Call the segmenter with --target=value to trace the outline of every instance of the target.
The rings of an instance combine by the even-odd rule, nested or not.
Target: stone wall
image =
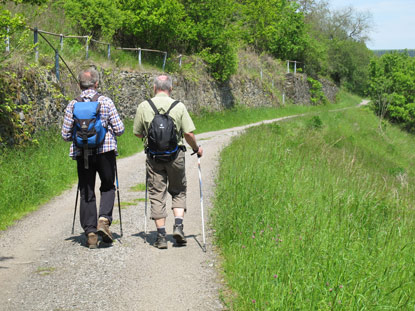
[[[284,81],[280,81],[273,85],[267,85],[259,79],[252,79],[245,77],[235,77],[225,84],[218,84],[209,78],[200,80],[179,75],[173,75],[173,92],[172,97],[179,99],[185,103],[189,111],[195,114],[205,111],[219,111],[237,105],[252,107],[267,106],[280,106],[282,99],[282,94],[285,93],[286,99],[295,104],[310,105],[309,87],[306,76],[301,74],[287,74]],[[59,84],[53,73],[43,72],[29,82],[23,81],[26,85],[22,87],[16,99],[22,104],[33,103],[31,113],[21,114],[22,119],[33,123],[36,128],[53,125],[62,125],[64,110],[70,98],[75,97],[78,90],[74,83]],[[139,103],[152,95],[153,78],[156,73],[146,72],[112,71],[103,71],[99,92],[113,99],[122,118],[133,118],[137,107]],[[323,90],[330,101],[334,102],[337,89],[334,84],[322,79]]]

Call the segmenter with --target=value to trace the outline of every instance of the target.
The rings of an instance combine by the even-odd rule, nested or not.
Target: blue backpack
[[[85,164],[85,168],[88,168],[88,155],[92,154],[92,151],[98,147],[104,142],[107,129],[102,125],[100,111],[100,104],[97,99],[102,95],[96,93],[90,102],[85,102],[82,97],[76,98],[77,102],[74,104],[73,115],[74,119],[73,140],[76,146],[83,149]]]

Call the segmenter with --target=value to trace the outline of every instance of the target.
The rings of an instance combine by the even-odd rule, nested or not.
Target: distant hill
[[[408,49],[402,50],[403,49],[399,50],[371,50],[378,56],[382,56],[384,54],[396,52],[401,53],[403,53],[407,52],[411,57],[415,57],[415,49]]]

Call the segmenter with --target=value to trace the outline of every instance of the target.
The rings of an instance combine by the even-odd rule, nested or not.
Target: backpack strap
[[[100,95],[102,94],[97,93],[92,97],[91,101],[94,102],[98,101],[98,98],[103,95]],[[84,98],[80,96],[79,96],[74,99],[78,102],[84,102]]]
[[[157,116],[159,113],[156,107],[152,101],[153,100],[149,99],[147,100],[151,107]]]
[[[173,102],[170,107],[165,114],[168,115],[169,113],[180,101],[177,100]]]
[[[91,101],[94,102],[98,101],[98,98],[102,95],[98,93],[97,93],[92,97]]]

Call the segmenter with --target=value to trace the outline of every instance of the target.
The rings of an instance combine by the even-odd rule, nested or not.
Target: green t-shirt
[[[193,132],[196,129],[192,120],[184,104],[180,102],[169,112],[170,117],[172,118],[176,126],[178,133],[178,144],[183,146],[183,138],[180,134]],[[150,124],[154,117],[154,112],[150,105],[147,101],[142,101],[139,105],[137,109],[134,121],[133,130],[133,134],[140,134],[144,136],[144,145],[147,146],[147,134]],[[159,113],[164,114],[170,107],[174,100],[165,93],[158,93],[152,100],[159,112]]]

